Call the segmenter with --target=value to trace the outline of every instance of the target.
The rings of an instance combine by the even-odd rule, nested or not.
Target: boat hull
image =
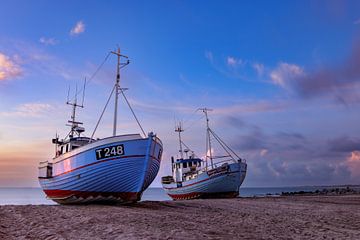
[[[236,162],[238,163],[233,163],[217,168],[216,169],[198,174],[196,178],[180,183],[171,183],[167,184],[163,183],[163,187],[167,193],[172,199],[177,200],[187,199],[204,198],[231,198],[239,196],[239,189],[246,175],[246,171],[247,167],[246,163],[240,162]]]
[[[162,145],[160,140],[154,135],[150,135],[146,138],[126,140],[118,137],[114,137],[88,144],[84,150],[78,149],[74,153],[54,161],[52,165],[52,177],[39,176],[39,182],[47,197],[60,204],[67,204],[97,202],[135,202],[140,200],[143,192],[151,183],[157,175],[160,165],[162,150]],[[116,156],[98,160],[96,156],[96,150],[119,145],[123,145],[124,153],[122,156]]]

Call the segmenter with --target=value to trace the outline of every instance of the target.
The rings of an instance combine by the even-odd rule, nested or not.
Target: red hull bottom
[[[222,192],[210,193],[196,192],[192,192],[194,193],[182,194],[167,194],[174,200],[178,200],[197,199],[202,199],[221,198],[234,198],[238,196],[239,194],[239,192]]]
[[[61,190],[44,190],[44,191],[48,198],[60,204],[68,204],[87,203],[118,202],[126,203],[129,202],[135,202],[140,201],[142,193],[138,192],[91,192],[83,191]]]

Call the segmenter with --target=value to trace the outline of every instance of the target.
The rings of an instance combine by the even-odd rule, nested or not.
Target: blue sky
[[[248,161],[249,171],[243,186],[276,186],[360,183],[360,131],[359,124],[360,82],[360,3],[355,1],[206,1],[108,1],[2,1],[0,23],[0,186],[37,186],[37,163],[53,156],[53,147],[50,141],[56,131],[64,135],[67,130],[64,126],[70,114],[70,109],[64,104],[68,87],[80,86],[85,77],[89,78],[108,53],[119,45],[124,53],[130,57],[132,63],[123,71],[122,86],[131,89],[126,93],[146,130],[157,132],[164,143],[164,156],[159,176],[169,173],[169,157],[177,153],[176,135],[173,131],[175,119],[183,120],[186,130],[183,138],[200,155],[204,155],[204,123],[196,109],[205,106],[215,110],[211,113],[211,124],[217,133]],[[111,57],[87,87],[85,108],[78,114],[90,135],[114,81],[115,59]],[[123,102],[119,111],[119,133],[140,132]],[[111,110],[109,110],[98,134],[99,138],[111,134]],[[158,178],[153,186],[160,186]]]

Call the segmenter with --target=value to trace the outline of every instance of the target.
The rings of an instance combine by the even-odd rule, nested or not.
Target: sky
[[[146,132],[154,131],[164,143],[164,152],[159,174],[152,186],[160,186],[160,177],[170,173],[170,157],[178,154],[177,136],[174,131],[175,121],[182,121],[184,128],[183,139],[199,157],[205,155],[205,120],[198,108],[205,107],[213,109],[209,114],[211,128],[248,163],[248,174],[242,186],[249,187],[360,184],[360,1],[352,1],[195,1],[36,1],[3,0],[0,9],[0,187],[38,187],[37,174],[38,162],[51,159],[55,154],[51,140],[57,133],[64,137],[69,130],[65,125],[71,114],[71,108],[65,104],[69,86],[71,97],[83,84],[84,78],[88,79],[83,109],[78,110],[77,120],[84,122],[87,137],[92,133],[115,80],[116,57],[111,55],[93,78],[93,74],[109,53],[119,47],[124,55],[129,56],[130,63],[121,73],[121,86],[128,89],[126,94]],[[141,133],[124,101],[120,99],[118,127],[118,134]],[[111,102],[95,136],[100,138],[112,135],[113,102]],[[214,145],[214,153],[221,153]]]

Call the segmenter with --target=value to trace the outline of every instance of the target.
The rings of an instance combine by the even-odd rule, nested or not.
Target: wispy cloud
[[[253,69],[255,70],[258,75],[259,76],[261,77],[264,73],[265,69],[264,65],[260,63],[255,62],[255,63],[252,64]]]
[[[214,69],[219,73],[229,78],[234,78],[252,82],[255,80],[253,76],[254,72],[260,77],[255,81],[266,81],[262,79],[266,72],[266,68],[265,68],[264,64],[260,63],[261,62],[240,58],[233,55],[229,55],[226,57],[215,57],[212,51],[205,51],[205,57],[209,62]]]
[[[84,32],[85,30],[85,25],[82,21],[78,21],[72,29],[71,28],[70,35],[74,36],[77,35],[78,35]]]
[[[74,80],[78,78],[78,76],[85,76],[83,70],[77,69],[69,65],[67,61],[52,54],[48,52],[46,48],[33,43],[21,40],[13,39],[0,39],[0,45],[4,46],[11,55],[15,57],[9,58],[17,67],[17,69],[20,69],[20,74],[24,74],[24,78],[30,75],[41,75],[43,78],[46,74],[48,77],[61,77],[68,80]]]
[[[215,59],[214,54],[210,51],[205,51],[205,57],[210,63],[213,68],[218,72],[226,77],[232,78],[245,79],[243,68],[246,64],[244,60],[230,56],[229,56],[224,59],[223,57],[221,60],[217,59]]]
[[[41,37],[39,40],[39,42],[45,45],[54,45],[58,44],[58,40],[54,39],[56,38],[51,38]]]
[[[19,116],[20,117],[38,117],[48,113],[52,108],[53,107],[49,104],[45,103],[24,103],[15,107],[13,111],[4,112],[0,112],[0,116],[7,117]]]
[[[304,69],[299,66],[295,64],[292,64],[284,62],[280,62],[276,68],[270,72],[270,77],[273,83],[280,86],[284,88],[288,88],[291,84],[291,82],[304,75]]]
[[[3,53],[0,52],[0,81],[3,80],[7,80],[15,78],[21,75],[22,74],[22,70],[18,64],[17,65],[16,61]]]
[[[290,104],[289,102],[277,101],[258,101],[256,102],[250,102],[232,105],[231,106],[221,107],[216,108],[216,114],[226,115],[239,114],[251,113],[272,112],[277,112],[282,111],[287,108]]]
[[[241,59],[230,56],[228,56],[227,59],[227,65],[231,67],[235,67],[243,64],[245,62]]]
[[[205,58],[209,60],[211,62],[215,61],[214,60],[213,53],[210,51],[205,51]]]

